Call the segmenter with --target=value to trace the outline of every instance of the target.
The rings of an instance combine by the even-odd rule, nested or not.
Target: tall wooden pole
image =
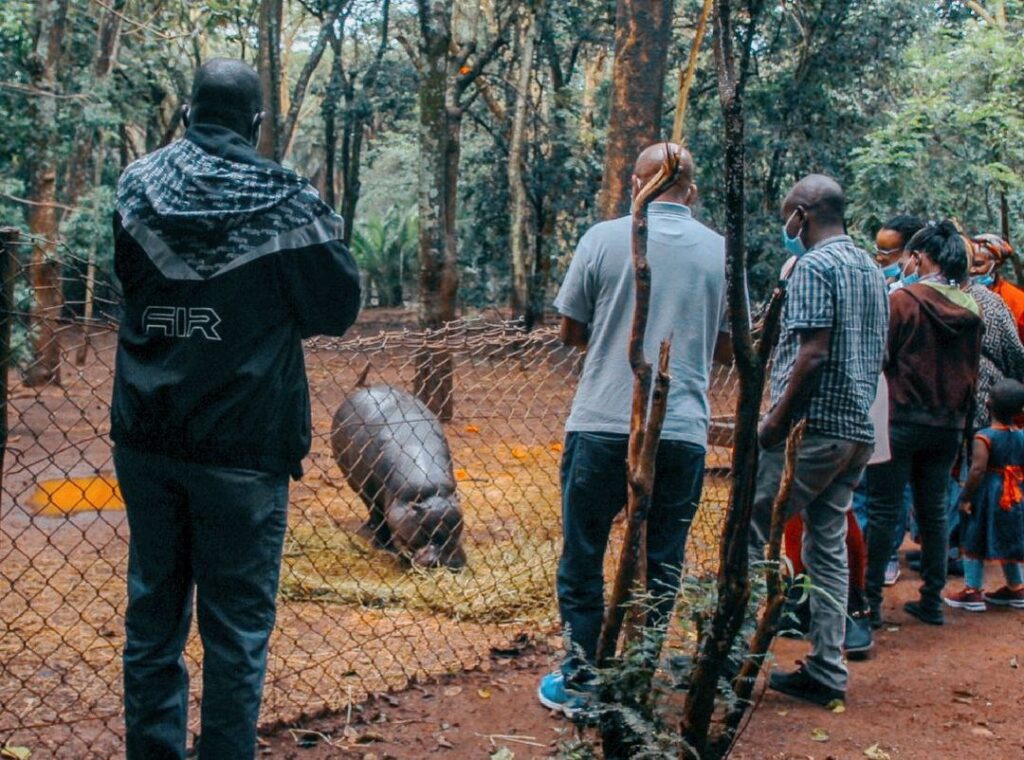
[[[636,573],[643,551],[642,541],[654,483],[656,454],[666,410],[670,378],[668,373],[669,341],[663,341],[660,350],[658,371],[653,398],[651,398],[652,369],[643,352],[650,303],[651,271],[647,259],[648,205],[677,180],[679,168],[679,156],[666,147],[666,159],[660,170],[639,192],[633,203],[632,253],[635,281],[635,302],[629,349],[629,361],[634,377],[634,381],[627,469],[628,485],[626,534],[620,556],[611,598],[607,607],[599,640],[597,654],[599,664],[614,655]]]
[[[11,360],[11,337],[14,309],[14,283],[18,270],[18,260],[16,254],[20,233],[17,228],[0,228],[0,498],[3,493],[4,471],[4,463],[9,433],[8,408],[8,379]]]
[[[686,67],[680,71],[680,80],[671,141],[677,144],[682,144],[685,116],[687,111],[689,98],[708,21],[714,0],[705,0],[695,33]]]

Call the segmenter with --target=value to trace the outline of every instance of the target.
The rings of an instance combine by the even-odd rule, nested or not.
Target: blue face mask
[[[920,280],[920,276],[916,272],[909,275],[905,275],[901,277],[901,281],[905,287],[913,284]]]
[[[984,275],[978,276],[972,278],[972,280],[975,284],[980,285],[986,287],[990,287],[994,284],[995,280],[994,276],[991,274]]]
[[[896,278],[902,274],[902,270],[898,262],[896,262],[882,269],[883,276],[887,278]]]
[[[798,212],[798,209],[788,218],[782,229],[782,241],[786,250],[793,255],[799,257],[806,253],[807,249],[800,237],[803,228],[802,224],[795,237],[789,237],[787,230],[789,225],[793,218]]]

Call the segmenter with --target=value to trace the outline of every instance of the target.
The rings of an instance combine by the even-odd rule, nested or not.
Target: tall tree
[[[523,14],[518,26],[518,52],[519,70],[516,81],[515,105],[512,120],[507,166],[510,202],[510,224],[509,237],[513,279],[511,291],[511,306],[515,314],[527,314],[527,321],[533,321],[530,283],[531,275],[531,264],[535,257],[532,249],[540,241],[529,233],[533,226],[530,217],[530,207],[524,171],[524,166],[527,132],[527,119],[531,96],[531,79],[533,74],[535,39],[537,27],[537,11],[529,6]]]
[[[60,384],[60,349],[57,325],[63,300],[60,277],[60,261],[57,255],[58,224],[56,191],[57,159],[55,154],[58,120],[58,67],[64,45],[67,17],[67,0],[37,0],[35,6],[33,50],[28,60],[30,80],[36,93],[30,100],[30,111],[35,124],[30,162],[30,191],[28,221],[33,240],[31,264],[31,278],[34,294],[31,323],[34,334],[34,356],[26,375],[26,385]]]
[[[418,39],[415,45],[400,37],[414,63],[419,79],[419,162],[418,185],[420,282],[420,323],[428,327],[437,327],[455,318],[459,280],[457,236],[455,226],[462,123],[466,105],[467,90],[506,43],[505,33],[508,19],[501,19],[495,33],[481,46],[477,38],[461,38],[455,34],[452,19],[457,0],[417,0]]]
[[[257,66],[262,84],[264,119],[262,125],[258,147],[259,153],[276,161],[281,161],[284,149],[283,132],[284,120],[282,110],[281,85],[282,79],[281,48],[281,34],[283,19],[283,0],[260,0],[258,23],[258,51]]]
[[[630,179],[635,158],[644,147],[657,140],[661,132],[663,92],[674,0],[617,0],[611,106],[606,144],[605,167],[599,202],[600,212],[603,218],[617,217],[627,212],[630,202]]]

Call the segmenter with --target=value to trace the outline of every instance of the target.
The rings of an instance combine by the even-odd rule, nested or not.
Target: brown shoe
[[[999,606],[1007,606],[1020,609],[1024,609],[1024,587],[1014,590],[1005,585],[993,593],[983,593],[984,601]]]

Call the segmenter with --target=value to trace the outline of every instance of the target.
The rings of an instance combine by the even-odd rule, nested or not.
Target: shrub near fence
[[[306,344],[306,358],[311,387],[314,440],[302,481],[292,485],[276,630],[273,638],[261,721],[266,725],[352,704],[372,693],[405,687],[410,681],[486,664],[490,651],[519,636],[557,633],[553,576],[561,539],[558,474],[563,428],[579,367],[579,354],[561,347],[551,328],[525,333],[518,324],[462,321],[433,332],[402,331],[342,340],[315,339]],[[88,332],[69,318],[73,304],[46,318],[59,322],[63,385],[28,389],[18,379],[28,353],[10,356],[9,433],[0,506],[0,742],[30,747],[34,757],[105,758],[121,754],[121,655],[128,528],[113,477],[108,418],[116,335],[110,322],[95,319]],[[367,369],[367,384],[388,383],[411,391],[415,380],[415,357],[425,349],[450,352],[454,391],[453,418],[444,425],[462,505],[467,566],[462,572],[416,568],[356,536],[368,513],[333,460],[329,441],[333,414]],[[692,534],[688,571],[699,574],[714,570],[720,511],[727,494],[721,468],[728,465],[726,450],[711,448],[705,500]],[[735,376],[720,368],[711,391],[716,416],[730,418]],[[194,635],[186,651],[191,673],[196,677],[202,649]],[[28,312],[15,310],[15,331],[28,326]],[[193,701],[199,700],[200,679],[192,678]],[[82,365],[76,364],[84,340],[89,349]]]

